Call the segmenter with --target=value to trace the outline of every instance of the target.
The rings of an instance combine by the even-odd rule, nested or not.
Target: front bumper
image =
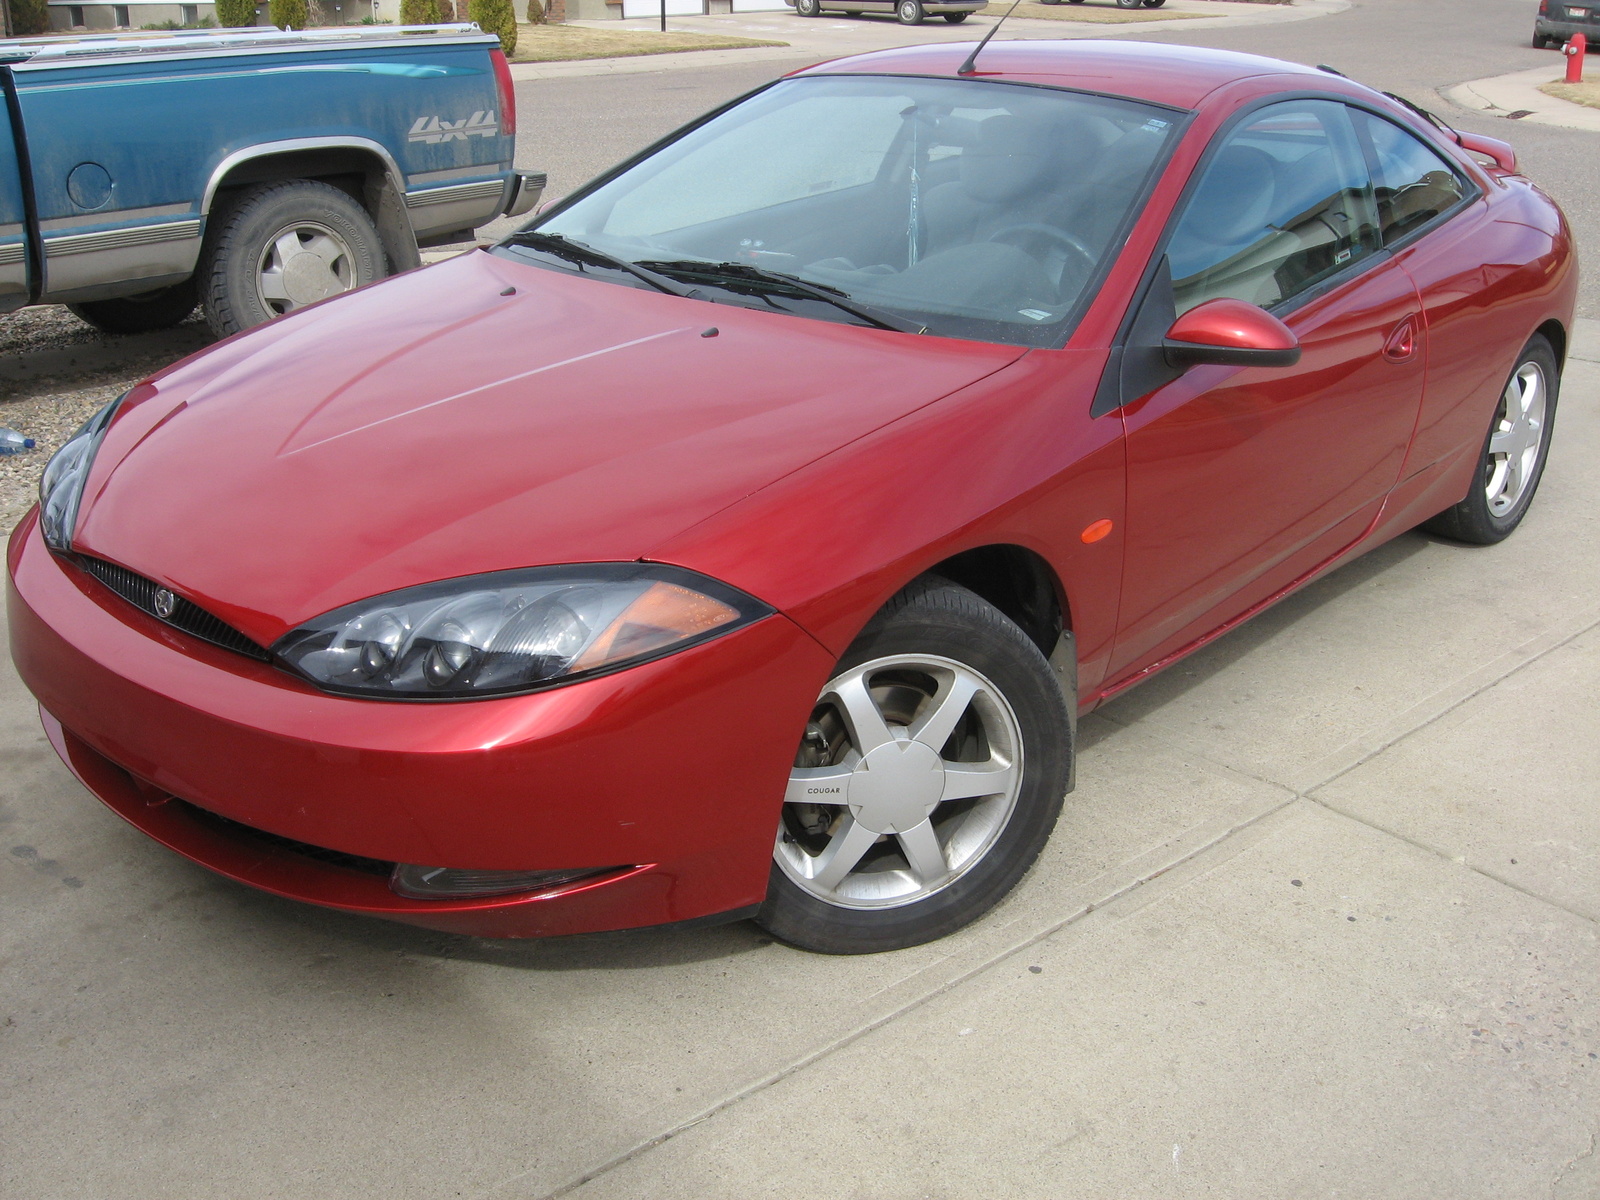
[[[52,740],[70,769],[119,816],[196,862],[255,887],[320,905],[482,936],[543,936],[692,920],[757,905],[764,896],[781,800],[798,733],[833,663],[830,654],[788,619],[775,615],[713,642],[613,675],[528,696],[452,703],[401,703],[330,696],[262,663],[199,642],[142,612],[46,549],[30,514],[11,537],[8,607],[12,653],[22,678],[40,702]],[[412,900],[391,893],[384,878],[338,862],[339,855],[432,866],[516,870],[616,869],[552,892],[461,900]],[[284,846],[283,839],[337,854],[317,856]]]

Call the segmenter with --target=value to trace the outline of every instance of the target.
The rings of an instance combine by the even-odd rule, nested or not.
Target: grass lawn
[[[1151,9],[1127,10],[1115,7],[1093,6],[1086,4],[1069,4],[1047,5],[1030,0],[1021,0],[1014,15],[1020,18],[1042,19],[1112,24],[1189,19],[1203,17],[1209,14]],[[989,15],[1002,15],[1010,5],[999,0],[991,0],[984,12]]]
[[[1569,84],[1562,82],[1553,82],[1540,87],[1541,91],[1556,98],[1591,107],[1600,108],[1600,82],[1585,82],[1577,84]]]
[[[787,43],[721,35],[633,29],[603,30],[577,26],[520,24],[513,62],[564,61],[648,55],[674,52],[787,45]]]

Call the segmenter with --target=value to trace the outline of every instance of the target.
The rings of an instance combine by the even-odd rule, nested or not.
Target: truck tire
[[[192,277],[180,283],[135,296],[67,305],[68,309],[83,320],[104,332],[112,334],[135,334],[169,328],[182,322],[194,311],[199,299],[195,281]]]
[[[380,238],[368,214],[348,194],[326,183],[309,180],[291,180],[243,188],[212,221],[196,276],[205,317],[220,338],[265,322],[277,316],[381,278],[389,273]]]

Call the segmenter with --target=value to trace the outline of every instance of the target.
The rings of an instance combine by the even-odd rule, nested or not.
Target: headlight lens
[[[273,649],[279,661],[327,691],[398,699],[463,699],[525,692],[610,671],[683,649],[768,615],[773,610],[737,590],[681,569],[651,564],[627,563],[525,569],[457,579],[407,589],[338,609],[286,635]]]
[[[47,545],[56,550],[68,551],[73,536],[82,491],[100,441],[122,397],[118,397],[85,422],[57,451],[47,463],[40,482],[40,526]]]

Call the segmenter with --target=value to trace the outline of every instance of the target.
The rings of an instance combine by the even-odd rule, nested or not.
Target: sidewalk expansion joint
[[[1173,858],[1140,872],[1133,878],[1072,909],[1068,914],[996,950],[918,995],[754,1081],[659,1134],[637,1144],[541,1196],[538,1200],[559,1200],[605,1174],[662,1145],[681,1134],[844,1049],[877,1030],[940,997],[1149,884],[1227,844],[1303,799],[1275,784],[1281,794],[1277,801],[1231,822],[1213,836]],[[497,1195],[531,1172],[523,1172],[496,1183],[479,1194],[485,1200]],[[1139,857],[1147,858],[1184,839],[1181,833],[1162,846]]]
[[[1600,924],[1600,920],[1595,915],[1570,906],[1478,865],[1461,856],[1451,854],[1444,849],[1382,825],[1313,796],[1303,796],[1304,800],[1331,814],[1360,825],[1462,868],[1547,906],[1555,908],[1590,924]]]

